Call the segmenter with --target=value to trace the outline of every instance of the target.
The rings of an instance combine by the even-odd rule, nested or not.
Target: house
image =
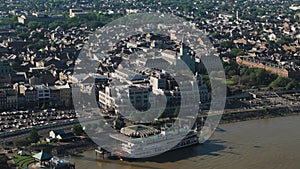
[[[75,135],[73,133],[69,132],[70,133],[65,133],[63,129],[58,129],[60,130],[53,130],[49,132],[49,137],[51,138],[47,140],[49,140],[58,139],[56,140],[63,141],[69,141],[75,138]]]
[[[49,133],[49,137],[54,139],[57,138],[58,135],[65,134],[64,130],[62,129],[58,129],[60,130],[51,130]]]
[[[70,132],[71,133],[66,133],[57,135],[56,139],[57,138],[59,141],[69,141],[74,139],[75,137],[75,135],[74,134]]]

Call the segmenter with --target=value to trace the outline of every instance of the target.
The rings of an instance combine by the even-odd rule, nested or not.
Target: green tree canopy
[[[230,55],[236,56],[240,56],[245,55],[245,53],[242,49],[234,48],[233,48],[230,53],[232,54]]]
[[[19,147],[28,146],[32,143],[31,142],[28,138],[22,138],[18,139],[14,141],[13,142],[14,146]]]
[[[300,89],[300,84],[294,80],[293,80],[287,84],[285,88],[288,90],[299,89]]]
[[[291,82],[293,81],[291,79],[286,77],[278,76],[269,86],[273,88],[278,88],[285,87]]]
[[[33,30],[34,29],[41,28],[43,25],[43,23],[34,21],[30,21],[32,22],[29,22],[27,26],[28,26],[29,29]]]
[[[82,126],[79,124],[75,124],[72,129],[72,132],[77,136],[83,135],[84,132]]]
[[[0,154],[0,163],[1,169],[10,169],[10,167],[9,167],[7,162],[8,162],[9,159],[8,158],[5,154]]]
[[[232,41],[224,41],[220,43],[220,47],[225,48],[233,48],[234,45]]]
[[[29,134],[29,140],[33,143],[37,143],[39,141],[40,137],[40,135],[39,135],[37,130],[34,126]]]
[[[119,130],[123,127],[125,126],[124,119],[120,116],[119,115],[116,119],[115,121],[114,119],[113,126],[114,128],[118,130]]]

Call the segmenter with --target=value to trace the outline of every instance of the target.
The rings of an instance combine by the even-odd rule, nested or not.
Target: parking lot
[[[29,129],[33,127],[37,127],[39,128],[43,126],[54,125],[58,123],[66,122],[70,122],[76,120],[76,114],[74,110],[62,111],[58,111],[54,109],[50,109],[52,110],[34,111],[30,110],[22,111],[13,111],[1,112],[0,115],[0,134],[4,133],[13,132],[20,130],[24,130]]]

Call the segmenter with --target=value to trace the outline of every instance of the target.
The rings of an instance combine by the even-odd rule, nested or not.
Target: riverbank
[[[271,108],[251,109],[228,111],[224,113],[220,122],[220,124],[228,124],[237,122],[254,120],[263,119],[269,119],[277,117],[283,117],[296,115],[300,115],[300,110],[294,107],[269,107]],[[59,144],[61,143],[49,145],[37,147],[31,147],[27,150],[30,152],[34,151],[37,152],[41,150],[45,150],[51,153],[56,156],[63,157],[73,156],[74,157],[80,157],[80,155],[84,152],[91,150],[93,151],[94,149],[98,147],[92,140],[85,138],[86,139],[82,139],[66,144],[65,143]]]
[[[285,117],[289,116],[300,115],[300,112],[295,109],[295,111],[291,111],[291,108],[287,107],[273,107],[271,108],[267,108],[251,110],[251,109],[224,113],[220,122],[220,124],[227,124],[245,121],[264,119],[269,119],[279,117]],[[50,149],[55,149],[55,154],[54,155],[61,157],[70,156],[68,155],[75,156],[80,156],[81,153],[98,148],[98,145],[96,144],[91,140],[87,138],[85,139],[68,144],[64,145],[65,144],[55,146]],[[39,148],[42,149],[44,148]]]
[[[224,113],[221,119],[220,124],[224,124],[237,122],[244,121],[255,120],[262,119],[266,119],[278,117],[284,117],[289,116],[300,115],[300,112],[298,108],[294,107],[268,107],[270,108],[252,109],[248,109],[236,111],[228,111]]]
[[[286,117],[256,120],[244,121],[236,123],[221,124],[211,139],[201,145],[188,147],[162,154],[153,158],[140,161],[104,161],[95,157],[95,151],[87,151],[82,154],[82,157],[72,157],[70,160],[76,164],[76,168],[82,168],[97,169],[101,168],[110,169],[170,169],[174,168],[183,169],[187,168],[226,169],[255,168],[276,169],[288,168],[289,169],[298,169],[300,164],[298,159],[300,158],[300,136],[298,132],[300,116],[290,116]]]
[[[91,139],[87,138],[78,138],[74,141],[65,143],[64,142],[60,143],[56,143],[48,145],[42,145],[32,146],[28,147],[28,150],[31,151],[38,152],[42,150],[43,150],[50,153],[55,156],[62,157],[72,156],[76,156],[85,151],[92,150],[96,148],[97,148],[97,146]]]

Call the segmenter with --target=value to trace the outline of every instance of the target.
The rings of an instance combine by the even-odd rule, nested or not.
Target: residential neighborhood
[[[172,145],[172,139],[178,142],[170,148],[183,153],[184,148],[201,142],[200,134],[205,127],[212,127],[214,131],[220,127],[213,127],[208,117],[212,116],[219,120],[221,124],[278,117],[297,116],[300,110],[300,3],[295,0],[282,1],[278,0],[261,1],[251,0],[205,0],[201,1],[183,0],[75,0],[71,1],[55,0],[0,0],[0,156],[5,162],[0,164],[0,168],[50,168],[73,169],[77,165],[74,161],[78,160],[80,167],[87,164],[80,159],[81,153],[96,154],[95,161],[88,155],[91,164],[85,168],[92,168],[98,156],[113,158],[123,161],[124,157],[137,157],[133,150],[138,150],[136,154],[155,155],[154,151],[165,150],[162,145],[137,147],[138,143],[142,144],[166,137],[171,140],[164,145]],[[116,151],[108,151],[106,143],[98,142],[94,139],[103,133],[113,137],[113,143],[121,141],[121,147],[115,146]],[[233,154],[243,154],[235,151],[235,145],[219,146],[220,142],[212,144],[216,139],[208,142],[208,147],[227,151]],[[216,153],[203,150],[203,146],[192,158]],[[187,157],[169,162],[178,165],[177,161],[194,161]],[[106,128],[114,129],[118,135],[106,134]],[[129,168],[136,168],[145,163],[129,163]],[[164,163],[160,166],[149,161],[150,167],[165,168]],[[101,163],[101,167],[116,168],[109,163]],[[248,145],[258,150],[268,144],[262,145]],[[183,139],[179,140],[179,135],[184,135]],[[276,124],[272,126],[289,126]]]

